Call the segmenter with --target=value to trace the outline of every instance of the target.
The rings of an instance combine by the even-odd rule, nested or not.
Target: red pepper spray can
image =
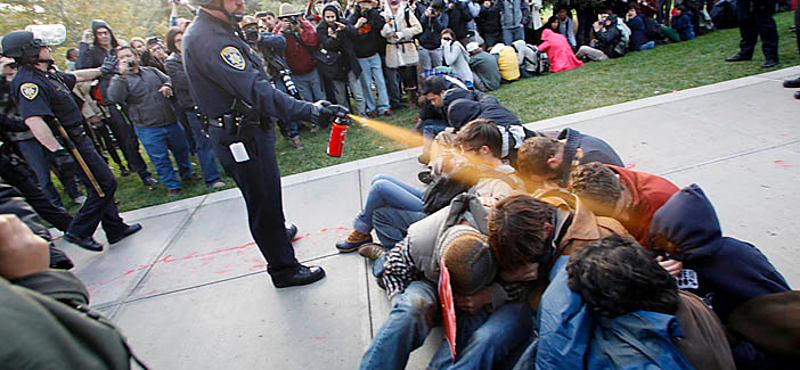
[[[341,157],[346,134],[347,126],[342,120],[341,118],[337,117],[334,121],[331,126],[331,133],[327,150],[327,154],[332,157]]]

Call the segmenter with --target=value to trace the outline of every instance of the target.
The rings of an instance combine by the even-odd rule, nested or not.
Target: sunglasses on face
[[[452,41],[454,39],[447,37],[443,37],[442,40],[448,41]]]

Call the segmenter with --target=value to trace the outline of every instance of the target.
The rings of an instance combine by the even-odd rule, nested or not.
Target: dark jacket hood
[[[104,28],[108,29],[111,37],[111,41],[112,49],[117,48],[119,44],[116,38],[112,29],[105,21],[101,20],[91,20],[91,26],[92,34],[96,37],[97,30],[100,28]],[[98,48],[96,38],[94,44]]]
[[[701,258],[715,254],[723,243],[720,223],[713,207],[701,188],[696,184],[692,184],[675,193],[654,215],[649,230],[649,244],[652,245],[654,235],[660,234],[673,243],[678,251],[672,255],[676,260],[687,261]]]
[[[480,103],[467,99],[457,99],[447,106],[447,114],[449,125],[457,129],[458,129],[465,125],[469,122],[479,117],[481,110]]]

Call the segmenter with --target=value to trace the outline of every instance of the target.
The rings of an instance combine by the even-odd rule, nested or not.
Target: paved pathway
[[[355,369],[366,347],[388,314],[388,301],[368,273],[368,264],[357,254],[339,255],[334,248],[335,241],[345,236],[368,191],[371,177],[386,172],[416,184],[418,148],[283,178],[286,217],[300,225],[299,239],[294,244],[301,262],[323,265],[329,275],[321,282],[304,288],[274,289],[265,273],[265,264],[248,232],[243,199],[235,189],[126,213],[125,220],[143,223],[145,230],[99,255],[59,243],[76,260],[76,272],[92,293],[92,303],[121,327],[136,352],[154,369]],[[800,239],[800,126],[800,103],[792,98],[793,91],[781,88],[782,79],[800,74],[800,66],[778,71],[565,116],[530,124],[533,129],[572,127],[607,140],[633,169],[662,174],[681,186],[695,182],[701,185],[717,208],[725,234],[750,241],[759,246],[795,288],[800,286],[800,257],[795,242]],[[437,329],[422,348],[414,353],[408,369],[423,368],[442,339]],[[96,237],[105,243],[102,231]]]

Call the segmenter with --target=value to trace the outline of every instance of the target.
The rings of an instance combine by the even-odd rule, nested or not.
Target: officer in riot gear
[[[190,83],[192,94],[202,113],[209,117],[209,131],[221,164],[234,179],[241,190],[247,206],[250,230],[255,241],[268,263],[267,271],[271,276],[273,284],[278,288],[310,284],[323,278],[326,274],[320,266],[303,266],[296,260],[291,241],[292,235],[285,230],[280,177],[274,148],[275,135],[271,118],[287,121],[303,120],[315,123],[328,122],[347,113],[346,108],[321,101],[314,104],[299,101],[273,88],[265,71],[262,60],[244,39],[239,25],[244,11],[244,0],[190,0],[191,4],[200,7],[197,16],[183,37],[184,63]]]
[[[78,70],[73,73],[63,73],[55,70],[49,48],[30,31],[14,31],[2,38],[3,56],[14,58],[20,67],[12,82],[12,92],[19,105],[20,115],[38,141],[50,151],[55,152],[68,147],[78,163],[84,164],[83,170],[78,172],[83,183],[87,185],[87,199],[76,215],[65,234],[66,240],[92,251],[101,251],[104,247],[91,237],[101,223],[109,243],[113,244],[142,229],[140,224],[128,225],[120,217],[114,198],[116,179],[85,133],[81,112],[70,92],[76,82],[89,81],[102,75],[113,73],[116,58],[111,58],[99,69]]]

